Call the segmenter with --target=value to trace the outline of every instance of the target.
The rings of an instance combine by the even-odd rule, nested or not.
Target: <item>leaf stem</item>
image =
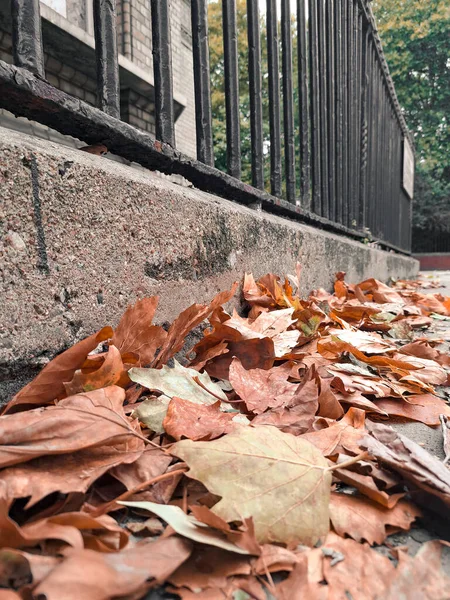
[[[327,468],[327,471],[333,471],[338,469],[345,468],[354,464],[369,457],[369,453],[366,451],[350,459],[339,464],[334,464],[334,465]]]

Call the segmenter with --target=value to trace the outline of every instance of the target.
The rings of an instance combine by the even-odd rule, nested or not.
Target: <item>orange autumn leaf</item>
[[[220,401],[210,405],[198,404],[179,398],[173,397],[168,406],[167,414],[163,421],[163,426],[167,434],[178,441],[184,437],[193,440],[203,440],[214,439],[233,430],[235,425],[233,422],[233,413],[225,413],[220,411]]]
[[[9,412],[19,406],[21,406],[21,410],[28,405],[43,405],[48,404],[57,399],[65,396],[64,382],[70,381],[76,370],[82,366],[88,354],[98,346],[98,344],[112,337],[113,331],[111,327],[105,327],[98,332],[79,342],[49,362],[37,376],[19,392],[14,397],[6,406],[3,412]]]

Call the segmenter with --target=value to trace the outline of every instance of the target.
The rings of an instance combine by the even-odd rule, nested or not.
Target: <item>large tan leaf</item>
[[[391,509],[383,507],[365,498],[352,496],[345,494],[332,493],[330,501],[330,517],[334,530],[343,537],[347,535],[359,542],[364,540],[371,544],[382,544],[388,534],[385,526],[393,526],[405,530],[409,530],[411,524],[422,512],[411,503],[401,500]]]
[[[189,476],[200,481],[213,493],[223,498],[213,507],[213,511],[227,521],[241,520],[246,517],[253,517],[258,542],[280,542],[284,543],[299,542],[313,544],[329,530],[328,508],[331,478],[327,463],[320,452],[310,443],[268,426],[244,427],[217,440],[209,442],[196,442],[184,440],[175,444],[171,449],[172,453],[182,458],[190,467]]]
[[[19,392],[14,397],[5,407],[4,412],[9,412],[15,407],[22,405],[42,405],[50,403],[56,399],[65,396],[64,382],[70,381],[77,369],[81,368],[89,352],[95,349],[98,344],[112,337],[113,331],[111,327],[104,327],[103,329],[76,344],[50,361],[37,376]]]

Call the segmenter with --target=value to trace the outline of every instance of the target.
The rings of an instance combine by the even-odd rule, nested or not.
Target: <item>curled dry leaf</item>
[[[104,327],[103,329],[76,344],[50,361],[38,375],[20,391],[15,396],[6,406],[3,412],[9,412],[19,406],[23,407],[31,405],[43,405],[51,403],[56,399],[60,398],[65,396],[64,382],[70,381],[76,370],[82,366],[88,354],[96,348],[98,344],[112,337],[113,331],[111,327]]]
[[[148,511],[156,515],[168,523],[176,533],[191,540],[201,543],[206,544],[239,554],[249,554],[249,551],[236,545],[228,540],[224,534],[209,527],[195,518],[184,513],[182,509],[176,506],[162,505],[147,501],[139,502],[130,502],[124,501],[117,504]]]
[[[119,381],[124,371],[124,367],[119,350],[112,344],[105,356],[101,357],[103,360],[99,367],[92,371],[89,370],[89,362],[94,362],[87,359],[85,362],[82,369],[75,372],[71,382],[64,383],[65,391],[68,396],[82,392],[86,392],[114,385]]]
[[[330,500],[330,518],[334,531],[342,537],[348,536],[358,542],[367,541],[370,545],[383,543],[388,534],[386,527],[390,526],[404,530],[409,530],[412,522],[421,515],[421,511],[411,503],[401,500],[391,509],[383,507],[365,498],[339,493],[332,493]]]
[[[391,427],[372,422],[368,428],[372,435],[366,435],[361,443],[361,447],[365,449],[374,457],[418,487],[440,498],[446,505],[450,507],[450,471],[446,466],[424,449],[410,439],[395,431]]]
[[[315,544],[327,532],[329,525],[328,506],[331,478],[327,463],[320,452],[309,442],[282,432],[273,427],[259,426],[242,428],[217,440],[206,442],[194,442],[187,439],[177,443],[171,448],[171,452],[185,461],[190,468],[189,476],[202,482],[209,491],[223,498],[213,507],[212,511],[228,522],[253,517],[257,540],[261,543],[271,542]]]
[[[170,327],[159,353],[152,366],[159,367],[166,364],[168,360],[174,356],[184,345],[186,335],[196,327],[216,309],[230,300],[233,296],[237,288],[237,283],[234,283],[230,291],[218,293],[209,305],[194,304],[179,315],[174,321]]]

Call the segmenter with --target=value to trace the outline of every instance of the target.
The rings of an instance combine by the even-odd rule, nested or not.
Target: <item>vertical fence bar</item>
[[[317,7],[318,38],[319,40],[319,70],[320,74],[319,81],[320,111],[320,118],[321,176],[321,215],[327,218],[329,217],[328,170],[328,138],[327,81],[327,59],[326,50],[327,38],[325,11],[325,0],[318,0]]]
[[[347,107],[348,139],[348,168],[347,173],[348,181],[349,211],[348,224],[354,228],[356,220],[354,180],[354,122],[353,117],[355,108],[354,103],[355,64],[354,43],[354,0],[348,0],[348,12],[347,31],[348,49],[347,62],[348,76],[347,80],[348,84],[348,103]]]
[[[309,19],[308,28],[310,75],[310,111],[311,133],[311,181],[312,189],[311,208],[314,213],[321,213],[321,193],[320,132],[319,126],[320,122],[319,72],[318,30],[317,15],[317,0],[309,0]]]
[[[328,139],[328,178],[329,183],[328,187],[329,195],[329,218],[334,221],[336,220],[336,193],[335,176],[336,172],[335,155],[336,150],[335,133],[335,119],[336,115],[335,96],[335,49],[334,30],[335,26],[334,17],[334,0],[327,0],[325,4],[326,32],[327,64],[327,79],[328,83],[327,90]]]
[[[366,225],[366,193],[367,171],[368,137],[367,113],[368,95],[368,33],[367,24],[363,23],[362,32],[361,65],[360,113],[360,134],[359,145],[360,163],[359,186],[359,226],[362,230]]]
[[[14,64],[18,67],[24,68],[42,78],[45,78],[44,60],[41,27],[40,9],[39,0],[11,0],[12,32],[12,43]]]
[[[342,97],[343,93],[342,74],[342,62],[341,58],[342,46],[342,0],[334,0],[334,20],[335,24],[334,37],[335,59],[335,110],[336,114],[335,133],[336,188],[336,219],[338,223],[343,223],[343,170],[342,157],[343,153],[342,144],[342,121],[343,117],[342,110]]]
[[[297,0],[297,39],[298,61],[298,84],[299,106],[299,135],[300,181],[300,196],[302,205],[306,208],[310,209],[310,163],[309,140],[308,98],[308,61],[307,56],[305,0]]]
[[[292,60],[292,38],[291,23],[290,0],[282,0],[281,5],[281,27],[282,51],[283,102],[284,138],[285,177],[286,179],[286,197],[289,202],[295,203],[296,186],[295,175],[295,145],[294,124],[293,101]]]
[[[194,83],[196,126],[196,136],[197,160],[214,167],[214,161],[210,83],[209,47],[208,42],[208,23],[207,0],[191,0],[191,18],[192,28]]]
[[[252,183],[254,187],[263,190],[264,186],[263,136],[262,95],[261,64],[261,53],[260,32],[259,11],[258,0],[247,0],[248,51],[249,55],[249,86],[250,108],[251,141],[252,171]]]
[[[113,117],[120,118],[120,96],[119,75],[117,41],[116,28],[116,0],[93,0],[94,32],[95,44],[97,87],[97,103],[100,109],[107,114]]]
[[[238,60],[237,37],[236,10],[236,0],[222,0],[223,35],[224,53],[225,91],[226,115],[227,153],[227,170],[229,174],[237,178],[241,178],[241,159],[240,126],[239,93]]]
[[[276,0],[267,0],[267,40],[269,87],[269,110],[270,132],[271,193],[275,196],[281,196],[281,186],[282,182],[281,169],[281,138],[280,115],[280,99],[279,66],[278,27],[277,17]]]
[[[174,112],[173,107],[173,92],[172,69],[170,37],[170,24],[169,3],[158,0],[151,0],[151,18],[152,22],[154,78],[155,86],[155,107],[156,121],[155,123],[156,139],[175,148]]]
[[[342,194],[343,198],[342,203],[342,222],[345,226],[349,224],[349,190],[348,183],[349,177],[348,173],[349,157],[348,103],[348,10],[349,0],[342,0],[342,35],[341,54],[342,98],[342,111],[343,115],[342,124],[342,145],[343,149],[342,160],[342,171],[343,183]]]
[[[361,212],[359,191],[360,185],[360,160],[361,162],[360,145],[361,113],[361,66],[362,44],[362,17],[358,3],[355,7],[355,100],[354,123],[354,154],[355,160],[354,171],[355,203],[356,208],[355,217],[357,229],[361,228],[360,212]]]

